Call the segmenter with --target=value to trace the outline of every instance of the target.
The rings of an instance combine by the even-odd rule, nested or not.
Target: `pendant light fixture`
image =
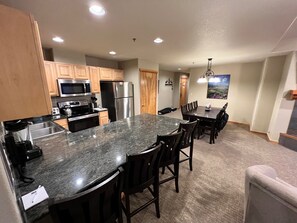
[[[212,58],[208,58],[208,63],[206,72],[197,80],[197,83],[201,83],[214,82],[220,82],[220,80],[217,76],[216,78],[215,75],[211,68],[212,62]]]

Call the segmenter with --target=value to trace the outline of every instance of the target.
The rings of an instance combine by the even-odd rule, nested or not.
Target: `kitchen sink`
[[[65,131],[65,129],[51,121],[48,121],[46,122],[34,124],[29,126],[29,129],[31,133],[32,139],[37,139],[45,137],[50,136],[61,133]]]
[[[30,131],[34,131],[40,129],[51,127],[55,126],[56,125],[52,122],[50,121],[46,121],[48,122],[44,122],[35,124],[29,126]]]

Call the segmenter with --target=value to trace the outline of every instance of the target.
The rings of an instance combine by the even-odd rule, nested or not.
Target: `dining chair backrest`
[[[198,106],[198,101],[197,100],[193,102],[194,106],[194,108],[195,110]]]
[[[134,193],[141,191],[146,188],[150,185],[157,179],[154,178],[159,176],[159,166],[160,158],[162,154],[161,147],[162,143],[160,141],[158,144],[138,154],[133,154],[131,155],[127,154],[127,161],[124,167],[125,171],[124,190],[128,192],[129,194]]]
[[[225,110],[222,108],[218,114],[217,114],[215,123],[215,127],[218,129],[221,127],[219,127],[221,124],[222,120],[225,113]]]
[[[224,110],[226,110],[228,106],[228,101],[223,107]]]
[[[186,105],[182,105],[181,107],[181,111],[183,119],[184,120],[188,120],[189,118],[186,114],[187,110],[187,106]]]
[[[193,104],[192,103],[188,103],[188,110],[191,111],[193,110]]]
[[[225,112],[222,117],[219,123],[218,130],[221,131],[226,125],[228,121],[229,117],[229,115]]]
[[[157,144],[163,142],[161,149],[162,150],[162,154],[160,162],[160,166],[166,166],[174,163],[178,161],[179,157],[179,151],[181,143],[181,139],[184,133],[184,131],[179,131],[179,132],[171,134],[165,135],[158,135],[157,138]]]
[[[193,143],[194,137],[194,133],[196,128],[199,121],[197,119],[196,121],[185,123],[180,123],[178,130],[178,132],[184,130],[183,137],[181,139],[181,143],[180,147],[183,148],[185,148],[191,146]]]
[[[56,201],[53,199],[49,199],[49,211],[52,218],[55,223],[62,223],[69,222],[76,223],[115,222],[118,218],[118,222],[122,222],[122,213],[120,199],[120,194],[122,190],[122,167],[118,170],[109,177],[95,186],[90,188],[71,197],[62,200]]]

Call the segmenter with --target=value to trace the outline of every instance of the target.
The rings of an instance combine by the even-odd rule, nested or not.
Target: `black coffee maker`
[[[19,120],[15,120],[17,121],[12,121],[4,122],[4,126],[7,133],[5,136],[5,146],[10,160],[13,166],[16,167],[20,175],[21,180],[28,178],[23,176],[23,169],[25,166],[27,161],[42,156],[42,150],[38,146],[34,145],[32,139],[27,121]]]

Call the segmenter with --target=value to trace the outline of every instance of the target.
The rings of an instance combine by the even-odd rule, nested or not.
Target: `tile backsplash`
[[[95,95],[87,96],[83,96],[67,97],[53,97],[51,98],[52,102],[52,107],[57,107],[57,103],[59,102],[70,101],[78,101],[85,100],[89,102],[91,102],[91,97],[93,97],[93,96],[97,98],[97,105],[100,106],[101,106],[101,95],[99,94],[93,94]]]

